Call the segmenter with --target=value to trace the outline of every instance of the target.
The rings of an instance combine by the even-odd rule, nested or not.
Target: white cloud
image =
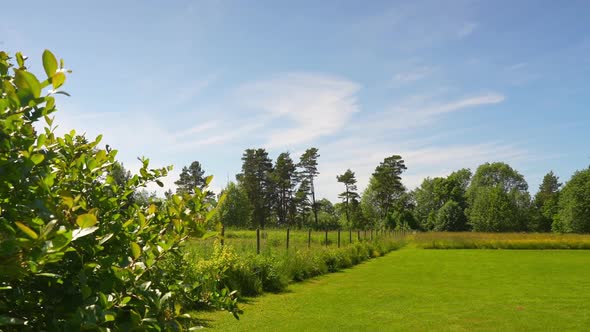
[[[238,93],[244,104],[249,108],[262,111],[269,119],[274,120],[289,121],[286,128],[272,130],[265,145],[270,148],[282,146],[294,146],[298,144],[309,142],[320,137],[336,133],[345,126],[352,114],[359,111],[356,94],[359,89],[359,85],[348,80],[323,74],[305,73],[290,73],[272,79],[246,84],[239,89]]]
[[[386,110],[381,112],[372,114],[365,121],[356,123],[353,127],[355,131],[362,132],[370,132],[374,134],[390,130],[397,130],[410,131],[420,127],[431,125],[445,115],[452,113],[483,106],[497,104],[502,102],[506,99],[502,94],[496,93],[487,93],[471,97],[467,97],[451,101],[432,100],[432,95],[423,95],[411,96]]]
[[[217,127],[217,123],[214,121],[210,121],[203,123],[182,131],[173,134],[173,137],[177,139],[198,134]]]
[[[464,99],[440,105],[429,107],[421,111],[421,112],[432,115],[436,114],[440,114],[453,112],[461,110],[467,108],[485,105],[496,104],[501,102],[505,100],[505,97],[503,95],[495,93],[490,93],[478,96]]]
[[[337,199],[337,195],[342,189],[340,184],[334,179],[348,168],[357,173],[358,186],[361,191],[365,188],[374,169],[384,158],[394,154],[402,155],[409,170],[403,176],[403,183],[410,189],[416,188],[426,176],[444,176],[455,170],[466,167],[473,169],[483,162],[498,160],[516,162],[530,156],[526,151],[516,146],[499,142],[477,142],[469,144],[455,144],[443,143],[445,136],[452,136],[458,133],[455,129],[447,134],[429,130],[431,136],[423,136],[424,128],[428,128],[443,116],[449,116],[453,113],[480,106],[497,104],[506,100],[503,95],[496,93],[487,93],[448,101],[433,100],[442,98],[437,95],[418,95],[409,97],[387,111],[371,116],[363,122],[357,121],[345,134],[347,138],[341,139],[328,144],[319,145],[320,153],[323,158],[319,164],[320,175],[317,186],[319,194],[333,200]]]
[[[348,167],[357,174],[359,192],[365,189],[376,166],[385,158],[394,154],[398,154],[402,156],[408,169],[402,176],[402,182],[410,191],[419,185],[425,177],[445,176],[456,170],[463,168],[470,168],[473,172],[479,164],[490,161],[504,161],[513,165],[528,159],[532,156],[529,152],[517,146],[500,142],[472,144],[453,144],[449,145],[437,144],[434,139],[429,146],[418,147],[403,140],[390,144],[374,142],[368,145],[366,141],[362,141],[357,144],[350,140],[343,140],[327,146],[320,146],[320,154],[324,157],[319,163],[320,174],[317,183],[318,196],[336,200],[338,193],[342,191],[342,185],[336,181],[336,175],[342,174]],[[345,158],[333,157],[345,155]]]

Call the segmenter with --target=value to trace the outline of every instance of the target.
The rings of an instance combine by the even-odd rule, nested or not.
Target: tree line
[[[242,228],[288,227],[326,229],[346,228],[363,229],[374,228],[413,229],[427,231],[533,232],[590,232],[590,169],[577,171],[564,187],[552,170],[546,174],[536,194],[531,197],[528,185],[523,175],[505,162],[484,163],[473,172],[466,168],[458,170],[445,177],[427,177],[415,190],[408,190],[402,183],[402,174],[408,168],[400,155],[389,156],[377,165],[364,191],[359,192],[355,173],[350,168],[333,179],[342,184],[343,190],[338,196],[341,201],[334,203],[327,199],[316,197],[314,181],[319,174],[318,169],[319,150],[313,147],[308,149],[295,161],[287,151],[282,153],[273,161],[265,149],[246,149],[242,156],[242,168],[235,181],[229,183],[223,191],[227,197],[219,209],[218,219],[226,226]],[[184,168],[177,183],[179,192],[203,185],[204,173],[198,161]]]

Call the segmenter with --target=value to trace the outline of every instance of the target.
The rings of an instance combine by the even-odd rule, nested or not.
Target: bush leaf
[[[132,255],[134,259],[138,259],[141,254],[141,250],[140,246],[136,243],[134,242],[132,242],[130,243],[131,247]]]
[[[76,224],[81,228],[86,228],[94,226],[97,222],[97,217],[92,214],[81,214],[83,215],[79,215],[76,219]]]
[[[22,231],[26,234],[33,239],[37,239],[38,237],[38,235],[30,228],[24,224],[19,222],[15,222],[16,226]]]
[[[81,237],[85,236],[94,232],[99,229],[97,228],[99,227],[87,227],[89,228],[85,228],[75,229],[72,233],[72,241],[73,241]]]
[[[43,53],[42,56],[42,60],[44,69],[48,78],[51,78],[56,72],[58,68],[58,64],[56,59],[52,52],[46,49]]]

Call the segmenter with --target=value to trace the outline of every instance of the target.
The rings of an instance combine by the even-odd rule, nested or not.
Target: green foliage
[[[466,223],[467,219],[463,211],[467,206],[466,195],[467,187],[470,181],[471,173],[468,169],[463,169],[454,172],[445,178],[440,177],[432,178],[427,178],[422,182],[421,186],[414,191],[414,196],[416,203],[415,213],[416,217],[420,223],[420,228],[424,230],[449,230],[454,231],[461,230],[465,230],[467,227]],[[457,203],[462,212],[456,215],[458,219],[450,223],[444,223],[454,228],[450,229],[440,229],[441,224],[437,223],[437,215],[440,209],[449,201]]]
[[[101,136],[90,142],[73,131],[63,137],[54,134],[50,115],[56,111],[53,94],[63,93],[57,90],[65,81],[63,62],[57,69],[57,60],[48,50],[42,56],[47,79],[41,82],[25,68],[23,55],[17,54],[18,67],[11,76],[7,70],[13,67],[7,54],[0,51],[0,164],[0,314],[1,330],[155,330],[181,330],[191,322],[181,303],[183,298],[195,298],[193,285],[185,283],[186,277],[178,267],[183,266],[180,246],[191,236],[201,236],[212,207],[202,193],[174,195],[167,201],[141,206],[134,203],[132,197],[136,190],[166,175],[170,168],[149,169],[149,160],[143,158],[139,174],[121,180],[113,176],[116,151],[98,148]],[[235,300],[228,291],[213,293],[211,305],[238,312]],[[44,118],[48,126],[40,133],[36,132],[34,124]],[[41,92],[51,84],[54,90]]]
[[[347,268],[373,257],[378,257],[403,245],[403,241],[390,236],[381,236],[371,241],[356,242],[352,244],[343,244],[341,248],[331,247],[327,248],[320,244],[320,239],[314,239],[317,245],[307,250],[307,232],[299,232],[306,237],[291,240],[301,245],[297,249],[292,247],[289,251],[282,250],[285,242],[281,242],[274,236],[279,234],[284,235],[284,231],[276,232],[267,232],[268,242],[278,242],[278,247],[271,244],[257,256],[253,247],[255,240],[253,231],[228,231],[226,243],[223,247],[217,240],[212,248],[212,253],[208,258],[203,260],[203,240],[194,240],[187,248],[187,273],[193,276],[188,279],[198,284],[198,289],[202,298],[207,298],[210,293],[231,289],[236,290],[240,296],[256,296],[266,292],[280,292],[286,289],[290,281],[298,281]],[[244,241],[249,241],[250,246],[239,245]],[[296,237],[298,232],[293,232]]]
[[[212,178],[213,177],[205,177],[204,175],[205,173],[200,162],[194,160],[189,167],[183,167],[178,180],[174,182],[177,186],[176,193],[184,193],[193,194],[197,191],[205,191],[205,189],[208,185]],[[208,197],[211,198],[213,197],[213,193],[209,191],[206,191]]]
[[[375,177],[371,177],[368,185],[361,196],[361,200],[360,204],[365,223],[358,228],[366,229],[375,226],[377,222],[383,220],[382,217],[386,213],[382,209],[382,207],[379,203],[376,189],[377,185],[377,181]]]
[[[464,214],[463,210],[459,204],[453,200],[449,200],[440,208],[436,214],[435,222],[433,229],[435,231],[459,231],[463,230],[466,223],[466,218]]]
[[[271,175],[273,168],[272,162],[265,149],[247,149],[242,156],[242,172],[236,176],[239,183],[245,190],[253,210],[252,215],[252,219],[254,226],[264,228],[266,223],[270,217],[270,209],[272,202],[274,191]]]
[[[560,194],[559,205],[559,211],[555,217],[552,227],[554,231],[568,233],[590,233],[590,168],[584,170],[575,172],[571,178],[566,184]]]
[[[338,195],[343,201],[345,205],[346,219],[348,225],[358,224],[353,220],[351,223],[351,215],[355,215],[351,208],[357,206],[350,203],[360,197],[357,192],[356,179],[354,172],[347,168],[347,171],[341,175],[337,175],[337,181],[343,183],[345,186],[345,191]]]
[[[468,199],[469,207],[466,211],[470,224],[475,232],[493,232],[526,231],[530,220],[531,208],[530,196],[527,191],[528,186],[522,175],[505,163],[486,163],[479,166],[466,193]]]
[[[375,180],[372,184],[376,202],[379,206],[379,209],[382,213],[381,220],[384,220],[388,215],[393,206],[396,199],[405,192],[405,188],[401,182],[401,175],[406,168],[404,161],[400,155],[393,155],[386,158],[376,168],[372,176]]]
[[[558,177],[551,171],[545,175],[533,202],[536,210],[534,216],[533,214],[531,229],[538,232],[547,232],[551,231],[551,225],[558,211],[560,188],[562,184],[558,182]]]
[[[274,205],[275,207],[279,225],[293,225],[295,222],[295,212],[294,190],[297,183],[296,165],[291,158],[288,152],[283,152],[278,157],[273,171],[271,175],[274,185],[276,189],[275,198],[276,201]]]
[[[246,192],[242,185],[231,182],[226,187],[223,192],[226,198],[217,208],[217,220],[223,225],[227,227],[247,228],[251,226],[252,207],[249,200]]]
[[[412,195],[408,193],[404,192],[398,198],[395,202],[386,220],[386,227],[390,229],[401,230],[419,229],[419,225],[417,221],[412,212],[415,208]]]
[[[314,183],[314,179],[320,173],[317,169],[318,164],[317,160],[320,156],[317,148],[312,147],[307,149],[300,158],[300,161],[297,166],[301,168],[300,175],[303,179],[307,180],[307,187],[309,190],[308,194],[311,195],[311,206],[314,216],[315,226],[318,227],[318,207],[316,204],[315,190]]]

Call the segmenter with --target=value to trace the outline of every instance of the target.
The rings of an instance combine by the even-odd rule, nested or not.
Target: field
[[[326,248],[338,248],[338,231],[334,230],[327,231],[327,237],[325,231],[320,231],[296,230],[294,229],[289,231],[289,251],[292,252],[299,250],[318,250]],[[260,253],[268,255],[271,254],[284,254],[288,252],[287,247],[287,229],[270,229],[260,231]],[[250,254],[256,253],[257,247],[257,236],[255,230],[226,230],[224,238],[224,243],[232,247],[236,252]],[[374,239],[401,240],[406,234],[398,231],[356,231],[342,230],[340,233],[340,247],[345,247],[348,245],[357,243],[361,241],[370,241]],[[193,251],[200,257],[208,258],[211,254],[217,237],[212,237],[205,240],[200,240],[192,241],[189,246],[191,251]]]
[[[425,250],[412,245],[346,270],[299,283],[291,284],[287,292],[248,299],[242,306],[245,312],[240,321],[223,312],[200,313],[203,326],[222,331],[234,330],[291,331],[316,330],[369,330],[380,331],[399,330],[418,331],[433,330],[456,331],[495,331],[518,330],[535,331],[560,330],[583,330],[590,326],[590,284],[587,280],[590,260],[590,252],[585,250]]]
[[[418,233],[412,236],[413,243],[420,248],[429,249],[590,249],[590,235],[574,234],[536,233],[487,233],[465,232],[461,233],[443,232],[430,232],[428,233]]]

